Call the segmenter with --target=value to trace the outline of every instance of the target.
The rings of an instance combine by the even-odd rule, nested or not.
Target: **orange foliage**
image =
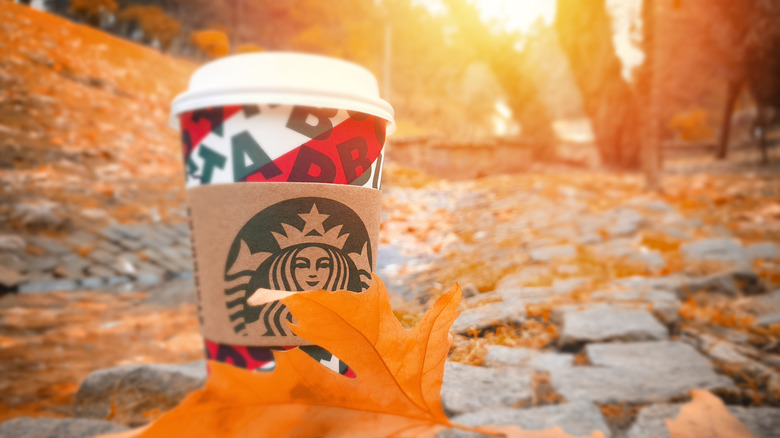
[[[246,53],[261,52],[265,50],[260,46],[256,44],[250,43],[246,43],[248,44],[242,44],[237,47],[235,51],[236,54]]]
[[[95,26],[99,25],[101,18],[106,14],[114,13],[118,6],[115,0],[71,0],[69,9],[71,13],[83,19],[89,23]]]
[[[642,232],[642,238],[641,245],[653,250],[657,250],[662,252],[677,251],[683,242],[683,239],[677,239],[665,233],[653,230],[646,230]]]
[[[689,298],[680,306],[679,311],[680,316],[685,319],[709,323],[725,327],[747,329],[751,328],[755,321],[755,317],[732,309],[726,304],[720,306],[712,304],[710,305],[700,305],[694,298]]]
[[[456,336],[449,358],[450,361],[477,366],[484,364],[488,352],[487,348],[488,344],[485,339],[473,337],[469,338],[462,336]]]
[[[706,436],[713,438],[719,438],[742,437],[749,438],[753,437],[749,429],[733,416],[729,412],[723,402],[710,392],[702,390],[691,390],[692,401],[683,406],[676,419],[665,419],[669,434],[673,438],[698,437]]]
[[[714,134],[714,129],[709,125],[707,112],[703,109],[697,109],[684,113],[678,114],[671,119],[668,123],[667,128],[675,133],[682,141],[705,141],[713,138]]]
[[[485,341],[490,345],[501,345],[513,347],[542,348],[548,345],[557,339],[558,333],[557,327],[547,322],[530,319],[522,323],[521,327],[512,327],[506,326],[498,327],[494,333],[486,333],[484,336]]]
[[[116,17],[121,21],[136,22],[147,36],[158,41],[162,48],[167,48],[170,44],[173,38],[179,33],[180,27],[180,23],[175,19],[166,14],[160,7],[153,5],[148,6],[144,5],[131,5],[121,11]]]
[[[230,52],[230,45],[228,36],[223,32],[215,30],[204,30],[202,31],[193,32],[190,37],[190,42],[209,57],[209,58],[214,59],[228,55]]]

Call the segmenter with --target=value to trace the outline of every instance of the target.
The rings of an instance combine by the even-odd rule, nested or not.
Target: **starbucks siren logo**
[[[331,199],[308,197],[292,199],[269,206],[249,220],[237,235],[228,254],[225,273],[226,306],[235,332],[247,336],[247,326],[261,324],[265,330],[264,336],[295,336],[286,326],[285,320],[293,321],[288,308],[277,301],[259,306],[252,306],[247,303],[247,298],[260,288],[289,291],[328,290],[346,290],[361,292],[369,287],[372,269],[370,241],[367,230],[357,214],[347,206]]]

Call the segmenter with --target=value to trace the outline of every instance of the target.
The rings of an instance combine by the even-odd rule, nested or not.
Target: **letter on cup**
[[[371,165],[371,161],[367,157],[368,151],[368,147],[365,139],[361,137],[356,137],[341,143],[336,146],[347,182],[350,183],[355,180],[369,169]],[[359,175],[357,171],[358,167],[362,169]]]
[[[329,118],[337,114],[337,109],[316,108],[301,106],[295,106],[291,113],[286,126],[295,131],[312,139],[316,138],[332,130],[333,126]],[[308,123],[309,115],[317,119],[317,124],[313,125]],[[328,135],[321,139],[322,140],[327,139]]]
[[[289,176],[288,181],[295,182],[308,182],[331,183],[335,180],[336,174],[336,166],[328,156],[307,146],[303,145],[301,147]],[[318,174],[313,171],[316,169],[320,170]]]
[[[231,141],[233,162],[234,179],[239,182],[259,170],[267,180],[282,173],[258,143],[257,143],[247,130],[232,137]],[[251,163],[246,163],[247,156]]]
[[[201,144],[199,148],[198,155],[204,160],[201,178],[201,184],[210,184],[213,174],[214,166],[221,169],[224,168],[226,161],[226,157],[209,148],[205,144]]]

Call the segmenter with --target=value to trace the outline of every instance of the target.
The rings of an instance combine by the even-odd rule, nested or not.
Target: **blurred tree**
[[[519,34],[510,32],[496,32],[480,18],[479,11],[474,4],[463,0],[447,0],[446,3],[453,20],[457,27],[455,36],[458,40],[458,47],[472,59],[485,61],[491,68],[503,90],[515,121],[522,126],[523,136],[546,146],[552,143],[554,136],[551,117],[547,108],[539,96],[536,85],[530,78],[529,70],[535,68],[535,64],[528,61],[528,51],[519,48],[523,43],[527,43],[527,39],[522,38]]]
[[[378,73],[381,58],[382,26],[377,24],[382,22],[380,11],[374,1],[358,0],[342,0],[337,5],[319,0],[297,0],[294,6],[289,12],[289,17],[295,33],[289,43],[293,49],[306,52],[328,55],[356,62]]]
[[[780,108],[780,2],[773,0],[747,0],[740,2],[721,0],[712,0],[711,5],[725,19],[723,25],[718,28],[710,28],[711,39],[721,45],[716,47],[722,52],[729,52],[730,56],[723,57],[728,72],[726,101],[724,107],[722,126],[716,156],[719,160],[726,158],[730,131],[731,118],[740,89],[746,88],[753,97],[757,107],[756,128],[763,163],[769,162],[766,141],[766,132],[770,123],[777,119]]]
[[[418,2],[407,0],[395,0],[386,3],[386,24],[390,29],[389,35],[392,54],[390,62],[392,101],[397,113],[413,124],[411,131],[415,133],[434,133],[462,139],[492,134],[496,100],[502,97],[495,75],[484,60],[474,57],[469,46],[464,46],[455,33],[457,29],[450,16],[443,14],[433,14]]]
[[[639,112],[640,151],[641,165],[645,179],[645,189],[657,191],[662,190],[661,183],[662,153],[661,144],[661,130],[662,110],[661,106],[658,52],[658,23],[663,17],[663,3],[656,0],[643,0],[641,9],[642,27],[641,47],[645,56],[643,64],[636,68],[634,74],[636,78],[635,85],[640,107]]]
[[[200,50],[210,58],[213,59],[228,55],[230,52],[230,45],[228,37],[225,33],[215,30],[203,30],[203,31],[192,32],[190,39],[192,44]]]
[[[145,43],[150,44],[156,40],[163,51],[168,50],[174,37],[178,35],[181,26],[178,21],[165,13],[159,6],[153,5],[132,5],[125,8],[117,14],[117,20],[130,27],[122,33],[129,36],[135,29],[140,29],[143,33]]]
[[[45,9],[50,12],[56,14],[63,16],[69,16],[70,0],[43,0]]]
[[[597,146],[599,150],[602,162],[606,166],[638,170],[640,166],[640,125],[638,96],[621,75],[621,63],[615,51],[611,23],[605,5],[605,0],[558,0],[555,25],[561,46],[566,54],[582,96],[585,112],[591,121]]]
[[[104,19],[115,12],[118,6],[115,0],[71,0],[70,3],[69,11],[78,18],[86,22],[93,27],[99,27]]]

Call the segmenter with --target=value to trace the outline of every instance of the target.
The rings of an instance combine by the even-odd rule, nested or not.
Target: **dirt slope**
[[[47,205],[72,225],[104,220],[111,216],[124,220],[143,220],[151,216],[165,218],[169,207],[180,204],[182,175],[177,132],[167,126],[170,100],[185,88],[194,64],[172,58],[156,51],[9,1],[3,1],[0,10],[0,215],[14,220],[14,205],[40,202],[42,198],[55,202]],[[0,228],[22,226],[18,221],[0,221]],[[84,218],[82,210],[95,208]]]

